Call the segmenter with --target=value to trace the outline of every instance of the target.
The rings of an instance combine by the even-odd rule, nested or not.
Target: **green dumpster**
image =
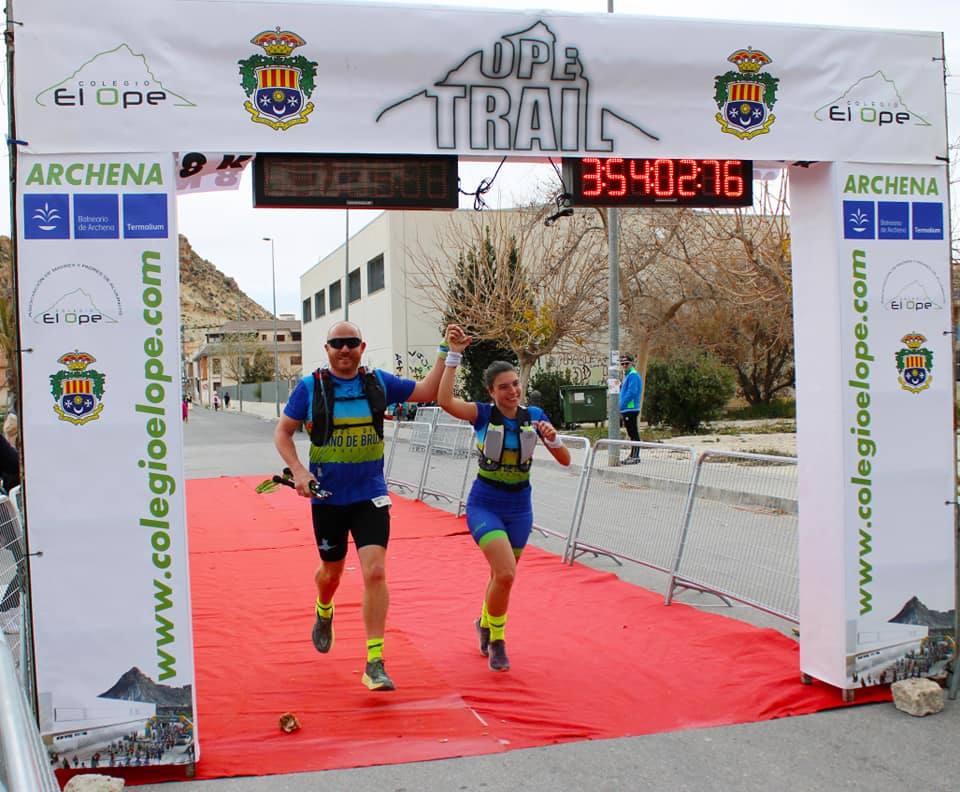
[[[565,425],[590,422],[597,424],[605,422],[607,415],[607,385],[570,385],[560,387],[560,394],[563,411],[563,420]]]

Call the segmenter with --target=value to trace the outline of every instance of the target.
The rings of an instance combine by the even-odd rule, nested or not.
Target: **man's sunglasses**
[[[354,337],[345,337],[343,338],[334,338],[328,339],[326,343],[331,347],[337,350],[341,349],[345,346],[350,349],[356,349],[362,342],[360,338]]]

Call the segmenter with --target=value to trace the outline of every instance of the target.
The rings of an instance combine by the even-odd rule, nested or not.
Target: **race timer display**
[[[378,209],[455,209],[458,205],[458,160],[455,156],[288,154],[257,154],[254,160],[254,207],[297,207],[306,208],[351,207]]]
[[[576,206],[635,206],[664,205],[698,207],[745,207],[753,204],[752,182],[753,163],[749,160],[710,159],[597,158],[563,159],[564,182]]]

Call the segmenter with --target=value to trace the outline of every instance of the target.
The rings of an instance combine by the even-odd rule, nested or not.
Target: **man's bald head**
[[[354,337],[362,339],[362,333],[360,329],[356,324],[346,321],[341,321],[332,325],[328,330],[327,339],[339,337]]]

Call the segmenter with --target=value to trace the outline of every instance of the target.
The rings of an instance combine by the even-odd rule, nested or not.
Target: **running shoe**
[[[381,658],[366,663],[365,671],[362,678],[363,684],[369,689],[373,691],[391,691],[395,689],[394,683],[387,674],[384,667],[384,662]]]
[[[334,640],[334,633],[332,625],[333,618],[323,618],[318,615],[312,631],[312,641],[316,650],[321,653],[327,653],[331,650]]]
[[[488,665],[491,670],[496,671],[508,671],[510,668],[510,663],[505,650],[505,640],[499,640],[490,641],[488,653]]]
[[[475,626],[479,640],[479,650],[482,655],[487,656],[490,639],[490,629],[487,627],[482,627],[479,618],[475,620]]]

